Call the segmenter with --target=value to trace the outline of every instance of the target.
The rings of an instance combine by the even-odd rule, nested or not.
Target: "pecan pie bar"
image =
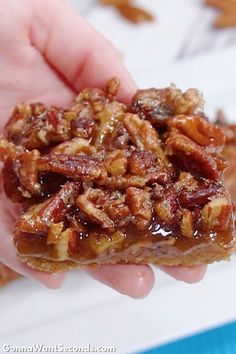
[[[87,88],[80,93],[71,109],[48,107],[41,103],[19,105],[14,111],[5,131],[5,137],[0,140],[0,152],[4,161],[3,176],[5,192],[12,201],[22,205],[22,214],[14,226],[15,243],[18,255],[32,267],[45,271],[63,270],[80,266],[110,263],[149,263],[167,265],[194,265],[228,259],[235,246],[233,209],[230,195],[223,182],[223,173],[227,164],[221,155],[225,139],[220,127],[210,124],[203,112],[203,100],[198,91],[191,89],[183,93],[174,86],[163,89],[150,89],[138,91],[129,105],[123,104],[115,98],[119,83],[117,79],[112,79],[105,90]]]

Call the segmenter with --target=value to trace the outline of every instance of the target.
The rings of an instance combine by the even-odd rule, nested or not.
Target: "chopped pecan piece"
[[[167,196],[154,204],[154,209],[157,216],[160,221],[165,225],[171,226],[171,225],[174,220],[177,208],[177,200],[176,196],[167,195]]]
[[[47,109],[44,105],[36,105],[25,106],[18,107],[13,113],[13,115],[6,129],[7,137],[14,142],[23,146],[29,149],[40,148],[50,145],[50,144],[64,141],[70,138],[70,129],[69,122],[63,118],[64,110],[53,107],[51,109]],[[25,113],[21,114],[22,109]]]
[[[120,231],[117,231],[109,235],[103,234],[101,234],[94,232],[90,240],[90,246],[96,255],[101,255],[106,254],[113,253],[121,248],[124,242],[125,238],[125,234]]]
[[[89,197],[90,191],[89,191],[84,195],[79,195],[76,201],[76,205],[87,215],[89,219],[100,225],[101,225],[101,227],[105,229],[112,230],[114,229],[114,225],[113,221],[109,218],[107,214],[96,206],[96,204],[91,201]]]
[[[16,157],[17,152],[18,148],[11,142],[10,143],[7,139],[1,138],[0,141],[0,159],[3,161],[9,158],[11,159]],[[25,150],[20,148],[20,151],[24,151]]]
[[[30,194],[28,196],[30,199],[31,195],[38,194],[40,193],[41,187],[40,183],[38,181],[38,162],[40,155],[40,153],[36,150],[32,150],[18,155],[16,162],[14,165],[15,171],[21,183],[21,186],[25,189],[25,193],[29,192]],[[22,194],[24,193],[22,190]]]
[[[88,155],[92,155],[96,152],[95,148],[91,145],[90,144],[88,140],[80,138],[74,138],[70,140],[69,140],[58,145],[51,150],[51,153],[57,154],[61,154],[72,155],[80,153]]]
[[[202,111],[203,105],[203,101],[202,97],[197,90],[190,89],[185,93],[183,93],[174,86],[163,89],[155,89],[139,90],[133,99],[132,104],[132,108],[135,113],[138,113],[141,118],[148,120],[155,126],[159,127],[165,125],[165,120],[172,116],[181,114],[190,115],[196,114]]]
[[[81,138],[86,138],[84,139],[90,138],[94,136],[96,132],[96,126],[95,122],[92,118],[86,117],[88,118],[83,117],[85,118],[78,118],[72,119],[70,123],[70,127],[72,135]]]
[[[16,173],[12,159],[8,156],[5,160],[4,165],[2,169],[3,184],[4,190],[7,196],[11,201],[15,203],[24,201],[25,196],[21,193],[23,192],[19,178]]]
[[[131,214],[129,207],[125,204],[125,195],[120,192],[112,192],[110,196],[106,201],[103,208],[110,218],[114,221],[116,225],[119,225],[119,227],[125,226],[128,221],[130,220]]]
[[[155,171],[157,163],[157,161],[156,157],[152,152],[148,151],[136,151],[135,149],[135,151],[131,153],[131,155],[129,159],[129,168],[131,173],[135,175],[141,175],[139,176],[145,175],[149,172]]]
[[[208,187],[200,189],[201,190],[196,189],[192,191],[187,191],[183,190],[180,195],[179,197],[179,201],[182,207],[186,207],[191,208],[195,207],[197,205],[204,205],[210,200],[211,196],[215,195],[217,192],[217,186],[214,184],[210,184]]]
[[[60,223],[53,223],[49,226],[48,231],[47,241],[47,245],[52,244],[57,244],[58,242],[58,240],[63,230],[64,226],[63,222],[58,222]]]
[[[123,177],[123,176],[112,177],[108,177],[105,181],[106,187],[109,189],[116,190],[125,189],[129,187],[138,187],[142,188],[143,187],[147,184],[148,180],[149,179],[145,176],[134,176],[130,175],[132,176],[127,176]]]
[[[127,159],[126,152],[123,150],[114,150],[113,152],[107,153],[105,160],[105,165],[107,172],[111,174],[113,176],[122,176],[126,174],[127,166]]]
[[[205,228],[209,231],[220,228],[221,229],[227,229],[231,220],[228,216],[228,208],[230,208],[229,204],[228,206],[228,201],[223,197],[219,197],[212,200],[207,204],[206,204],[202,210],[203,224]]]
[[[139,150],[144,151],[144,150],[153,152],[157,154],[161,159],[162,155],[162,151],[160,146],[160,142],[157,131],[153,128],[151,124],[147,121],[140,119],[138,115],[131,114],[127,114],[123,121],[124,126],[128,132],[130,136],[132,142]]]
[[[150,223],[152,216],[152,205],[150,201],[150,196],[148,192],[139,189],[134,187],[129,187],[126,192],[126,202],[130,209],[135,219],[135,224],[137,225],[137,229],[140,230],[145,230]]]
[[[181,223],[181,231],[183,236],[188,238],[192,238],[194,235],[193,218],[192,213],[188,210],[184,210],[183,213],[183,215]]]
[[[110,263],[147,263],[177,265],[193,265],[212,262],[228,258],[235,248],[235,224],[232,201],[222,179],[226,164],[220,152],[235,148],[235,131],[232,127],[220,128],[211,124],[204,116],[202,110],[202,97],[195,89],[183,93],[175,87],[159,90],[155,89],[140,91],[134,97],[131,105],[122,104],[114,98],[120,82],[116,79],[110,81],[105,89],[85,89],[80,93],[71,109],[48,108],[42,104],[22,105],[16,109],[6,129],[7,139],[0,139],[0,156],[3,163],[2,173],[5,192],[11,200],[22,204],[23,210],[14,228],[15,242],[18,256],[30,266],[45,271],[63,270],[74,267]],[[222,130],[226,131],[226,147]]]
[[[13,153],[13,150],[7,152],[8,157],[5,160],[2,172],[3,176],[3,180],[5,191],[7,195],[12,201],[16,202],[20,202],[24,200],[24,197],[28,199],[35,195],[38,195],[41,191],[41,186],[38,180],[38,167],[37,165],[40,154],[37,150],[28,151],[24,150],[15,149]]]
[[[96,147],[100,147],[105,142],[111,131],[113,131],[114,127],[118,125],[121,120],[122,122],[124,115],[125,109],[124,105],[115,101],[107,103],[104,107],[104,110],[98,113],[97,116],[98,121],[99,119],[100,125],[99,130],[96,137],[95,144]]]
[[[76,182],[67,182],[58,193],[42,203],[31,206],[19,219],[16,225],[16,231],[18,228],[21,232],[32,233],[44,233],[56,223],[60,223],[65,220],[66,214],[75,203],[76,198],[78,195],[81,187],[80,183]],[[51,233],[53,233],[51,228]],[[49,238],[51,239],[51,235]],[[48,242],[51,243],[51,241]]]
[[[74,238],[76,233],[75,232],[72,228],[68,228],[62,232],[58,234],[58,238],[56,243],[54,246],[54,251],[56,254],[57,259],[60,261],[67,261],[68,257],[69,257],[70,247],[70,243]]]

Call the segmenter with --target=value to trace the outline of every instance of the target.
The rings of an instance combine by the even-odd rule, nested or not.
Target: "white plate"
[[[140,301],[136,301],[120,295],[106,287],[92,280],[82,272],[72,272],[62,290],[51,291],[32,281],[25,279],[19,280],[0,291],[0,347],[5,343],[24,345],[39,343],[50,345],[61,343],[65,345],[96,345],[117,346],[117,353],[135,352],[154,345],[158,345],[177,338],[236,318],[236,287],[235,282],[236,258],[230,263],[221,263],[210,266],[209,271],[204,280],[199,284],[190,286],[173,280],[159,270],[155,270],[157,277],[157,284],[148,298]],[[125,58],[126,62],[140,86],[162,86],[174,82],[184,89],[191,86],[200,88],[205,94],[207,105],[207,110],[211,116],[217,108],[224,107],[231,119],[236,118],[236,48],[232,47],[221,52],[194,58],[185,61],[177,62],[160,60],[157,64],[157,57],[148,55],[148,49],[139,56]]]

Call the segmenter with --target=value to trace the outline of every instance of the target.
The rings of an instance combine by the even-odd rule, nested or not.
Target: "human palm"
[[[128,101],[136,89],[135,85],[121,62],[120,57],[110,43],[106,40],[60,0],[10,0],[0,0],[0,14],[2,19],[0,25],[0,126],[1,134],[14,106],[22,102],[42,102],[49,105],[56,105],[67,107],[73,100],[77,92],[82,88],[88,86],[102,87],[109,78],[116,76],[121,79],[120,99]],[[0,242],[0,261],[22,274],[37,279],[50,287],[58,287],[63,281],[64,275],[43,273],[31,269],[17,259],[12,240],[11,229],[18,212],[17,206],[8,202],[2,190],[0,197],[0,223],[1,227]],[[121,292],[134,297],[141,297],[146,295],[153,286],[154,276],[149,266],[117,265],[106,265],[96,270],[87,270],[92,276]],[[205,271],[204,267],[191,268],[177,267],[165,267],[164,270],[178,279],[194,282],[200,279]]]

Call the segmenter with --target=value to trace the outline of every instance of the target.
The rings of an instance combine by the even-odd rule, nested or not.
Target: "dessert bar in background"
[[[135,2],[132,0],[99,0],[102,5],[111,6],[115,8],[122,17],[131,22],[137,24],[153,21],[155,19],[153,15],[149,12],[146,10],[135,5]]]
[[[214,21],[214,25],[216,28],[220,28],[235,27],[236,25],[236,1],[234,0],[206,0],[206,4],[210,6],[214,7],[218,10],[219,14],[215,22]]]
[[[225,171],[224,176],[227,187],[229,190],[233,199],[234,203],[236,203],[236,124],[229,124],[227,119],[222,111],[219,111],[217,115],[216,124],[220,126],[222,128],[225,135],[225,145],[223,151],[223,155],[225,159],[226,159],[228,163],[228,167]]]

